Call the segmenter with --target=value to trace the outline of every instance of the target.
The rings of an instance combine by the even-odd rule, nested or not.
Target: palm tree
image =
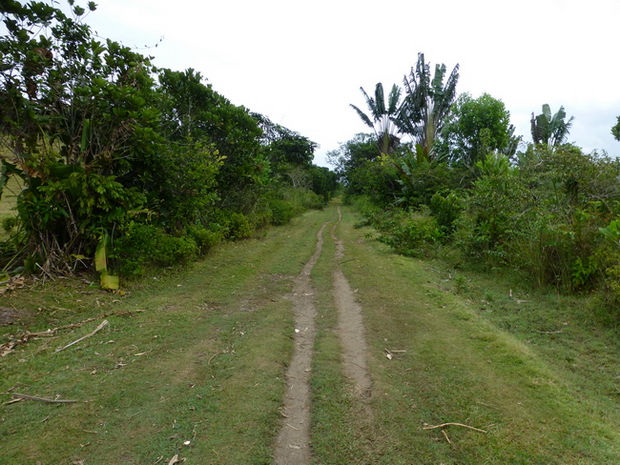
[[[393,121],[398,113],[400,100],[401,90],[396,84],[393,85],[386,104],[383,86],[381,82],[376,84],[374,99],[370,97],[363,88],[360,88],[366,100],[367,105],[370,111],[371,118],[352,103],[351,106],[366,125],[373,129],[377,139],[377,144],[381,154],[388,154],[393,152],[399,144],[400,140],[397,126]]]
[[[433,157],[433,144],[442,127],[456,96],[456,86],[459,76],[458,71],[460,67],[457,63],[444,85],[444,78],[446,74],[446,64],[437,64],[432,78],[429,64],[425,63],[423,53],[419,53],[416,66],[411,68],[410,77],[404,76],[404,86],[407,94],[404,100],[396,120],[401,132],[408,134],[412,137],[416,145],[417,152],[430,161]]]
[[[543,144],[555,146],[560,145],[565,141],[568,136],[574,117],[571,117],[567,122],[563,120],[566,118],[566,113],[562,105],[558,112],[552,116],[549,104],[542,105],[543,113],[537,116],[532,113],[531,124],[531,130],[532,138],[535,144]]]

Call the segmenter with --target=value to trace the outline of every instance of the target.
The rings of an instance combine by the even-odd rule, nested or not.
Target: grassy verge
[[[177,452],[191,463],[230,464],[271,462],[273,437],[280,424],[279,409],[285,388],[284,373],[291,353],[293,328],[291,304],[284,296],[290,292],[292,281],[314,250],[316,233],[330,213],[312,211],[285,227],[270,230],[264,239],[223,245],[206,259],[179,273],[157,276],[131,286],[127,297],[104,293],[77,282],[60,280],[41,289],[23,290],[5,299],[2,305],[13,306],[31,315],[24,328],[34,332],[106,315],[110,327],[60,353],[53,350],[93,331],[99,320],[73,330],[59,331],[55,339],[45,338],[18,347],[13,354],[0,359],[0,389],[2,402],[11,399],[9,391],[49,398],[75,399],[81,401],[73,404],[51,404],[29,401],[0,406],[0,463],[72,463],[81,459],[88,464],[167,462]],[[16,326],[0,328],[0,334],[15,333]]]
[[[343,373],[331,279],[334,266],[334,246],[326,227],[323,253],[312,272],[317,302],[317,334],[312,372],[312,444],[314,464],[614,464],[620,462],[619,403],[620,346],[614,334],[600,330],[581,302],[552,295],[526,295],[507,281],[453,272],[440,263],[402,258],[368,236],[372,230],[352,227],[356,220],[345,207],[337,235],[345,241],[347,257],[340,262],[364,310],[374,395],[368,402],[355,398]],[[221,245],[205,260],[177,273],[162,274],[131,285],[125,297],[103,292],[76,281],[62,280],[8,294],[0,305],[26,314],[22,330],[41,331],[96,317],[97,321],[16,347],[15,352],[0,359],[0,402],[10,401],[12,391],[48,398],[77,399],[77,404],[52,404],[30,401],[0,405],[0,463],[26,463],[145,464],[164,463],[177,453],[189,463],[222,464],[271,464],[273,442],[280,425],[286,366],[292,351],[293,316],[288,298],[292,283],[315,249],[317,230],[334,214],[332,209],[304,214],[290,225],[270,230],[264,239]],[[105,316],[111,324],[106,329],[59,353],[53,351],[91,332]],[[486,433],[459,426],[423,429],[445,423],[458,423],[481,429]],[[15,325],[0,328],[0,336],[18,331]]]
[[[323,348],[316,361],[324,373],[315,373],[315,423],[313,442],[318,463],[447,464],[588,464],[617,463],[620,458],[617,395],[618,346],[609,336],[584,323],[577,304],[541,296],[510,296],[510,288],[506,281],[468,277],[457,279],[437,264],[396,256],[385,246],[366,237],[370,230],[353,228],[354,218],[346,214],[339,233],[345,239],[350,260],[342,265],[364,308],[374,392],[371,402],[375,424],[355,423],[355,401],[347,395],[335,366],[338,349],[332,335],[324,333],[319,340]],[[428,430],[423,428],[446,423],[461,423],[487,432],[456,426]],[[333,328],[332,315],[322,324]],[[394,353],[391,361],[386,356],[386,348]],[[463,282],[469,286],[468,294],[463,294]],[[320,421],[327,421],[331,426],[320,425]]]

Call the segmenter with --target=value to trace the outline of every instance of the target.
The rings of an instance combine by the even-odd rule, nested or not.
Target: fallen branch
[[[427,426],[423,427],[424,430],[428,430],[446,427],[447,426],[458,426],[474,430],[480,432],[485,433],[486,435],[487,431],[473,427],[468,425],[457,423],[443,423],[443,424],[432,426]]]
[[[174,465],[185,462],[185,459],[179,459],[178,453],[172,457],[172,458],[168,463],[167,465]]]
[[[61,351],[78,343],[87,338],[91,337],[101,330],[102,329],[109,324],[108,320],[104,320],[94,331],[78,339],[63,347],[56,349],[56,353]]]
[[[98,318],[90,318],[79,323],[71,324],[59,327],[42,332],[31,333],[33,332],[27,332],[16,339],[0,345],[0,356],[5,356],[12,352],[15,347],[26,343],[31,340],[43,337],[53,337],[57,331],[68,329],[76,328],[88,323],[96,320]]]
[[[0,356],[5,356],[11,353],[16,346],[24,344],[33,339],[36,339],[40,337],[50,337],[55,335],[55,333],[62,330],[78,328],[88,323],[112,316],[131,316],[135,313],[141,313],[145,310],[137,310],[133,311],[119,311],[105,314],[98,317],[89,318],[80,322],[66,325],[46,330],[48,331],[34,333],[28,332],[20,336],[16,335],[6,335],[15,339],[0,345]]]
[[[13,393],[13,398],[16,399],[32,400],[37,401],[49,403],[75,403],[79,401],[75,400],[52,399],[50,399],[33,396],[17,393]]]

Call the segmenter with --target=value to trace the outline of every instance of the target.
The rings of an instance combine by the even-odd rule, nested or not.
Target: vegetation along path
[[[619,403],[620,347],[614,335],[603,331],[558,296],[526,295],[498,278],[489,282],[448,269],[438,261],[422,261],[393,254],[368,227],[356,227],[356,215],[347,207],[334,203],[324,210],[308,212],[288,225],[269,230],[262,238],[225,244],[182,272],[159,274],[125,288],[125,294],[105,293],[78,281],[62,280],[7,291],[0,304],[12,324],[0,327],[0,438],[0,464],[174,464],[611,464],[620,462]]]

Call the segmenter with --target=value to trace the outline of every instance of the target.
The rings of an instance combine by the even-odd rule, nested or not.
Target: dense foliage
[[[553,115],[548,104],[542,106],[543,112],[531,119],[532,142],[527,144],[515,136],[509,113],[502,102],[486,94],[476,98],[464,93],[452,101],[457,67],[444,87],[445,66],[436,66],[435,79],[430,80],[429,69],[421,53],[411,76],[405,78],[406,99],[399,110],[385,112],[383,116],[391,118],[393,127],[382,122],[382,128],[397,127],[394,133],[399,143],[388,151],[380,150],[381,133],[357,136],[329,155],[345,185],[346,200],[357,204],[365,219],[362,223],[374,226],[380,234],[380,239],[401,253],[415,256],[441,253],[456,265],[490,271],[506,270],[537,287],[551,286],[562,292],[577,293],[596,292],[608,314],[620,319],[620,186],[620,162],[602,153],[585,153],[577,146],[565,143],[573,120],[562,107]],[[426,99],[411,99],[419,87],[427,87]],[[376,100],[366,99],[373,115]],[[612,127],[612,133],[618,138],[619,125]],[[431,113],[424,113],[425,102],[430,104]],[[401,95],[394,88],[391,95]],[[362,111],[356,108],[358,114],[364,119]],[[434,119],[427,116],[432,113],[438,116]]]
[[[71,272],[97,257],[97,268],[105,274],[111,266],[128,274],[138,274],[150,265],[168,265],[183,262],[225,238],[245,238],[266,225],[283,223],[306,208],[322,206],[337,189],[336,174],[311,164],[316,143],[232,103],[203,82],[203,77],[191,68],[183,72],[155,68],[149,59],[112,40],[100,41],[81,19],[87,11],[94,11],[97,5],[89,1],[85,9],[69,1],[70,13],[41,1],[25,3],[9,0],[1,4],[2,19],[7,33],[0,38],[0,132],[2,167],[1,186],[13,175],[20,178],[24,187],[18,198],[18,232],[3,249],[7,266],[23,261],[30,271]]]

